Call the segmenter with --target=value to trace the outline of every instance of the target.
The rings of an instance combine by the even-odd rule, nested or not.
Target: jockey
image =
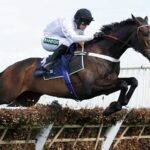
[[[61,55],[65,54],[68,48],[72,43],[76,43],[83,42],[91,40],[95,38],[101,38],[104,34],[101,32],[98,33],[100,34],[88,35],[84,35],[84,31],[89,24],[94,20],[91,13],[88,9],[79,9],[75,14],[73,20],[68,20],[64,18],[59,18],[56,20],[47,25],[47,26],[44,31],[44,35],[42,39],[42,45],[45,50],[54,52],[52,55],[52,56],[47,57],[45,62],[43,63],[41,67],[36,69],[35,74],[35,75],[39,76],[43,74],[44,72],[49,71],[52,66]]]

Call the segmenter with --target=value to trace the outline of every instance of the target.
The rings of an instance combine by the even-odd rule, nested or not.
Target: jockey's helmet
[[[86,25],[88,25],[92,22],[90,21],[94,21],[94,20],[91,13],[88,9],[83,8],[81,9],[80,9],[76,12],[74,16],[74,20],[77,25],[77,28],[79,28],[81,24],[82,23]]]

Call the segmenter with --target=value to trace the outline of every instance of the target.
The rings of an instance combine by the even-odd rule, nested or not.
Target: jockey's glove
[[[103,33],[105,32],[96,32],[94,35],[94,39],[99,39],[103,38],[105,34]]]

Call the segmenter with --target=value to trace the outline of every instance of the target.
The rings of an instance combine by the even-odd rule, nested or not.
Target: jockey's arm
[[[76,43],[79,42],[83,42],[92,40],[94,37],[93,35],[88,35],[90,36],[86,35],[79,35],[74,32],[75,33],[71,32],[73,33],[69,33],[71,34],[68,36],[72,41]]]
[[[64,33],[65,37],[71,41],[73,42],[71,43],[75,43],[88,41],[92,40],[94,37],[94,35],[85,35],[82,33],[80,34],[79,32],[79,34],[75,31],[73,26],[70,24],[68,24],[64,21],[62,24],[62,32]]]

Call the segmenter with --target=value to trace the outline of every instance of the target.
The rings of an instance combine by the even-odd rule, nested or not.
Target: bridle
[[[150,27],[150,25],[142,25],[137,28],[137,33],[138,33],[140,28],[145,27]]]
[[[140,41],[139,37],[139,33],[138,35],[140,28],[146,27],[150,27],[150,25],[142,25],[138,27],[137,30],[137,36],[139,41]]]

